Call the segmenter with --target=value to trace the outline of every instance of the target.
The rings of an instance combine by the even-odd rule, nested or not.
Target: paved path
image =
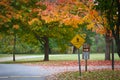
[[[17,60],[30,58],[43,58],[43,55],[38,56],[38,55],[34,56],[16,56],[15,59]],[[12,55],[11,57],[6,57],[0,58],[0,62],[10,61],[14,60],[13,59]]]
[[[52,74],[52,71],[49,71],[45,70],[45,68],[40,67],[36,66],[38,67],[34,66],[30,66],[19,64],[0,64],[0,80],[46,80],[45,77]]]

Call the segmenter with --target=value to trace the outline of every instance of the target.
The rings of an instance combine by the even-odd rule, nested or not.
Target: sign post
[[[90,57],[89,58],[90,46],[88,44],[84,44],[83,47],[83,59],[85,59],[85,71],[87,71],[87,61]]]
[[[79,70],[79,74],[81,77],[81,68],[80,57],[80,53],[78,48],[78,58]]]
[[[81,69],[80,56],[79,48],[82,46],[85,41],[78,33],[71,41],[71,42],[78,50],[78,58],[79,70],[79,74],[81,77]]]
[[[114,42],[112,38],[112,70],[114,70]]]

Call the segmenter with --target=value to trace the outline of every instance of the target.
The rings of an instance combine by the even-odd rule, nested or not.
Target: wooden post
[[[79,70],[79,74],[81,77],[81,68],[80,57],[80,53],[78,48],[78,58]]]
[[[87,71],[87,60],[85,60],[85,71]]]
[[[112,38],[112,70],[114,70],[114,42]]]

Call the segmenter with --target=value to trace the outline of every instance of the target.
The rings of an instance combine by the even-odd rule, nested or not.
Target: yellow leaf
[[[94,27],[94,23],[90,23],[92,24],[87,25],[87,29],[89,30],[93,28]]]
[[[36,21],[40,21],[39,20],[38,18],[33,18],[32,20],[28,22],[30,26],[31,25]]]

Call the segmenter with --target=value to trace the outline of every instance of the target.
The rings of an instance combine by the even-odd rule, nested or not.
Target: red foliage
[[[44,63],[40,62],[35,64],[31,64],[34,65],[47,66],[78,66],[78,61],[50,61],[46,62],[42,62]],[[88,66],[111,66],[112,64],[112,62],[110,61],[104,61],[100,60],[102,61],[98,60],[100,61],[92,60],[88,60],[87,63]],[[83,60],[79,61],[81,62],[81,66],[85,66],[85,61]],[[115,61],[114,65],[120,65],[120,61]]]
[[[88,60],[87,63],[88,66],[109,66],[113,63],[110,61],[96,61],[92,60],[94,61]],[[78,61],[65,61],[58,64],[61,66],[78,66]],[[81,62],[82,67],[83,66],[85,65],[85,61],[83,59]],[[115,61],[115,65],[120,65],[120,61]]]
[[[66,1],[64,0],[57,0],[58,3],[64,3]]]

